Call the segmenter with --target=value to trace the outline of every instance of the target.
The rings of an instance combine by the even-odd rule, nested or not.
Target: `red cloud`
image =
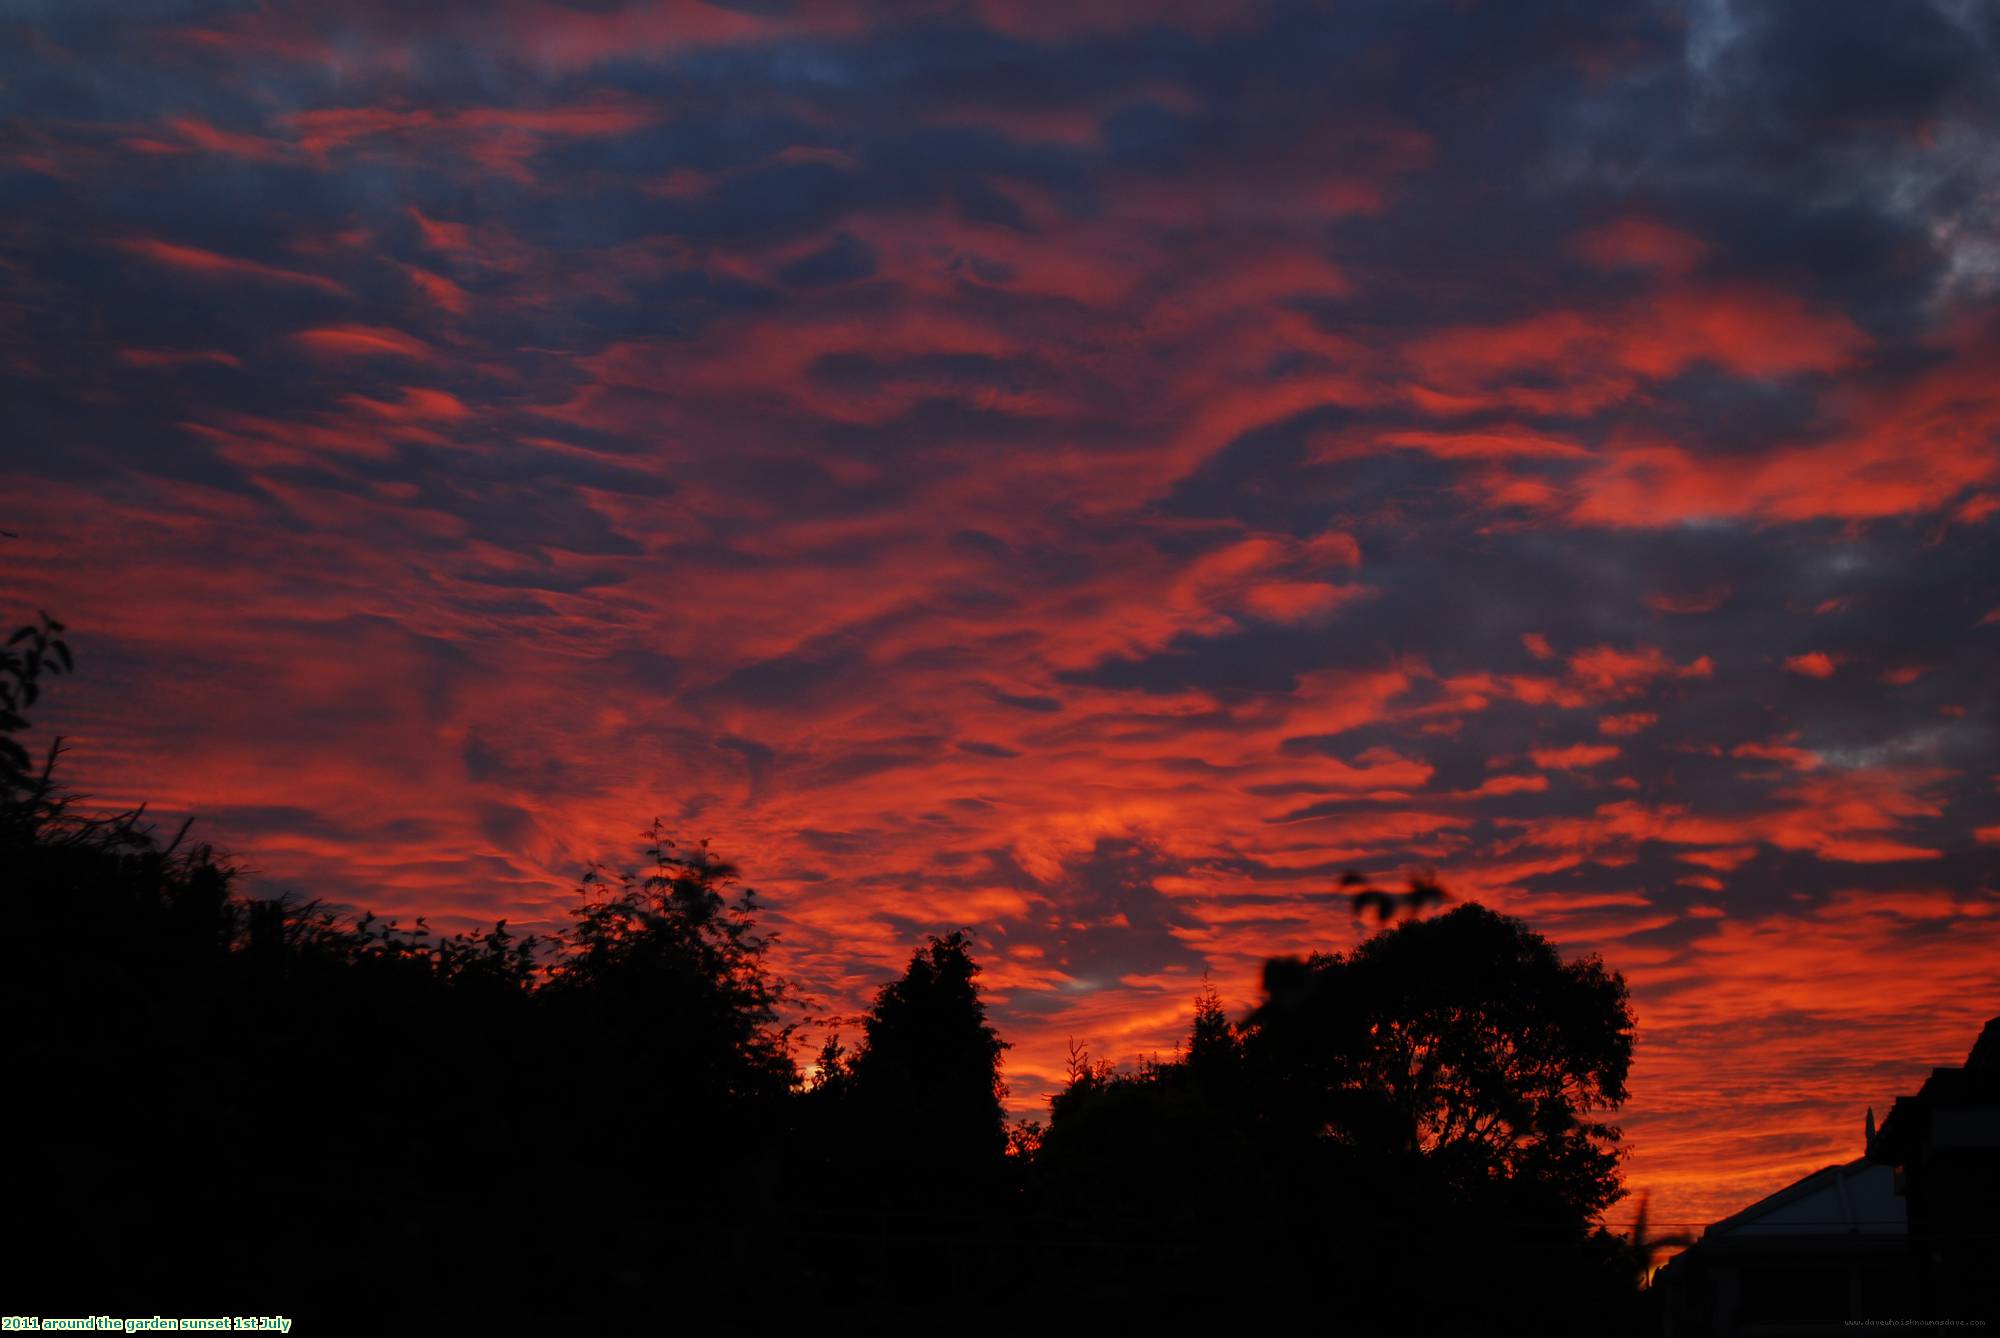
[[[337,152],[366,149],[403,152],[428,141],[445,146],[487,171],[529,183],[534,179],[526,163],[550,141],[623,135],[657,120],[657,110],[629,98],[603,97],[592,101],[544,108],[484,107],[442,109],[377,106],[321,108],[291,113],[280,119],[300,152],[321,163]]]
[[[696,49],[815,34],[835,36],[856,31],[864,10],[843,0],[817,0],[792,6],[781,16],[764,16],[701,0],[659,0],[589,9],[543,0],[497,0],[483,12],[477,41],[484,52],[561,77],[613,60],[636,61]],[[321,67],[326,73],[351,79],[367,74],[409,77],[413,64],[407,17],[398,6],[349,5],[336,26],[315,10],[257,9],[214,25],[169,30],[169,37],[233,60],[272,59]]]
[[[1842,394],[1837,402],[1844,413],[1838,425],[1817,439],[1781,443],[1741,457],[1710,459],[1673,442],[1631,434],[1618,436],[1576,492],[1569,518],[1586,524],[1657,526],[1704,518],[1758,516],[1787,522],[1827,517],[1868,518],[1935,510],[1964,492],[2000,479],[2000,457],[1992,448],[1993,433],[2000,430],[2000,359],[1992,330],[1957,330],[1940,342],[1951,356],[1908,380]]]
[[[1648,607],[1662,613],[1678,615],[1688,615],[1712,612],[1724,605],[1732,594],[1732,587],[1727,583],[1719,583],[1695,592],[1685,593],[1660,593],[1648,595],[1645,600]]]
[[[1541,793],[1548,789],[1547,777],[1537,775],[1503,775],[1487,778],[1472,794],[1476,796],[1497,796],[1524,793]]]
[[[415,266],[405,266],[404,271],[413,285],[434,306],[452,315],[464,314],[468,303],[466,291],[453,281],[431,271]]]
[[[1499,326],[1462,327],[1422,336],[1403,350],[1414,368],[1434,386],[1473,395],[1515,374],[1560,368],[1570,377],[1623,373],[1651,379],[1666,377],[1698,362],[1710,362],[1742,375],[1769,376],[1809,371],[1835,371],[1847,366],[1866,345],[1866,338],[1843,314],[1814,309],[1790,294],[1744,288],[1707,287],[1675,290],[1606,313],[1558,309]]]
[[[1162,26],[1208,36],[1235,28],[1252,27],[1261,20],[1267,8],[1261,0],[1235,4],[1217,4],[1204,0],[1112,0],[1081,6],[1057,0],[977,0],[977,10],[982,20],[997,30],[1041,42],[1141,27]]]
[[[1420,450],[1447,459],[1528,458],[1538,457],[1571,458],[1589,456],[1587,448],[1569,439],[1522,429],[1497,429],[1484,432],[1456,433],[1413,431],[1392,432],[1376,438],[1380,443]]]
[[[1621,751],[1617,746],[1580,744],[1563,748],[1531,750],[1530,755],[1536,766],[1546,770],[1585,768],[1598,766],[1619,756]]]
[[[1708,255],[1708,248],[1698,237],[1642,216],[1629,216],[1579,234],[1573,241],[1573,250],[1590,264],[1607,269],[1634,267],[1655,269],[1677,276],[1695,268]]]
[[[150,238],[126,238],[109,243],[116,248],[178,271],[221,278],[233,278],[311,288],[335,296],[350,296],[348,289],[333,280],[321,276],[227,256],[195,247],[180,245]]]
[[[470,412],[462,401],[447,392],[427,388],[404,387],[397,402],[387,402],[357,395],[346,396],[346,402],[368,414],[390,420],[405,422],[437,421],[454,422],[467,417]]]
[[[118,359],[127,366],[146,368],[162,368],[204,363],[237,368],[242,366],[241,359],[230,353],[217,350],[172,350],[127,348],[119,350]]]
[[[1797,770],[1808,771],[1818,768],[1822,760],[1818,753],[1784,744],[1770,744],[1746,743],[1735,746],[1730,752],[1731,757],[1754,759],[1775,762]]]
[[[282,163],[294,161],[298,155],[292,146],[282,141],[223,129],[197,119],[183,117],[167,119],[166,125],[190,147],[200,151],[219,154],[257,163]]]
[[[1685,664],[1675,664],[1659,647],[1643,646],[1628,651],[1601,644],[1569,656],[1568,664],[1572,677],[1586,690],[1601,697],[1615,697],[1635,695],[1657,680],[1665,678],[1706,678],[1712,676],[1714,666],[1706,655]]]
[[[344,325],[314,328],[294,333],[290,338],[307,351],[317,356],[337,358],[388,356],[422,360],[431,356],[432,350],[422,341],[401,331],[379,326]]]

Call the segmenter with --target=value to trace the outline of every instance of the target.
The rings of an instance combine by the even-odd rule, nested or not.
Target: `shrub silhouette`
[[[0,814],[9,920],[25,946],[3,984],[23,1091],[7,1174],[11,1201],[36,1204],[38,1228],[19,1260],[41,1313],[270,1313],[399,1317],[455,1330],[539,1315],[578,1322],[628,1311],[678,1284],[724,1280],[754,1266],[741,1225],[754,1212],[794,1072],[779,1012],[786,985],[767,970],[751,894],[725,899],[734,871],[699,848],[683,852],[653,828],[645,875],[592,872],[569,930],[549,941],[492,928],[449,936],[298,901],[251,901],[237,895],[238,871],[205,844],[157,840],[139,811],[88,818],[51,772],[20,765],[35,678],[70,662],[47,621],[11,641],[2,732],[10,744]]]

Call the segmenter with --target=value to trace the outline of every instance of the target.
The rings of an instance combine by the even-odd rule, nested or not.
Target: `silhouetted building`
[[[1708,1227],[1695,1245],[1668,1263],[1655,1284],[1663,1290],[1667,1333],[1674,1338],[1723,1338],[1730,1335],[1799,1335],[1842,1332],[1848,1320],[1905,1318],[1912,1314],[1916,1280],[1903,1201],[1896,1193],[1894,1171],[1863,1158],[1845,1164],[1826,1167]]]
[[[1870,1110],[1864,1158],[1821,1170],[1708,1227],[1697,1243],[1667,1265],[1657,1279],[1669,1338],[1729,1338],[1734,1335],[1801,1335],[1852,1332],[1856,1320],[1996,1321],[2000,1286],[2000,1017],[1987,1022],[1964,1067],[1936,1068],[1915,1096],[1900,1097],[1878,1131]],[[1932,1333],[1920,1324],[1898,1332]]]
[[[1869,1150],[1870,1160],[1891,1171],[1907,1208],[1920,1288],[1919,1314],[1936,1319],[2000,1321],[2000,1016],[1987,1021],[1964,1066],[1935,1068],[1916,1095],[1898,1098]]]

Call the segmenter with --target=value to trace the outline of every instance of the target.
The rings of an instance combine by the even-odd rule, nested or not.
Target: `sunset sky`
[[[444,926],[559,923],[586,858],[625,860],[652,815],[742,861],[782,937],[781,964],[835,1010],[853,1010],[924,933],[974,926],[1018,1114],[1044,1109],[1072,1039],[1117,1062],[1172,1049],[1205,973],[1240,1016],[1267,956],[1359,941],[1337,878],[1435,865],[1443,882],[1625,972],[1639,1021],[1626,1177],[1669,1222],[1714,1218],[1822,1164],[1860,1155],[1862,1116],[1962,1055],[2000,994],[2000,9],[1977,3],[1244,3],[1209,0],[427,0],[0,0],[0,530],[0,614],[63,618],[80,662],[37,719],[71,737],[70,780],[105,804],[145,801],[238,854],[262,896],[285,890]]]

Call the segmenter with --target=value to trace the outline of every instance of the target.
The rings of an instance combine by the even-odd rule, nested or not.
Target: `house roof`
[[[1848,1163],[1825,1167],[1707,1227],[1701,1241],[1810,1236],[1898,1236],[1908,1234],[1904,1200],[1896,1194],[1893,1168],[1861,1158]]]

